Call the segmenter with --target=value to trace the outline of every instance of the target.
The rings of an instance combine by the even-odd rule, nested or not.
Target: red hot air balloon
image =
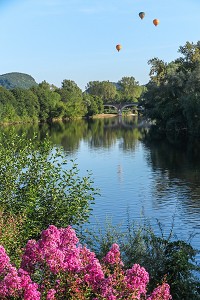
[[[153,23],[156,27],[160,22],[158,19],[154,19],[153,22]]]
[[[119,52],[122,48],[123,47],[119,44],[117,44],[116,47],[117,51]]]

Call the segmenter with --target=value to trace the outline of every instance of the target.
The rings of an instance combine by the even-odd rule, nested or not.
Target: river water
[[[188,241],[192,234],[191,245],[200,250],[200,145],[192,143],[172,145],[166,140],[149,141],[146,137],[148,129],[143,127],[144,122],[133,117],[125,118],[114,117],[107,119],[82,120],[42,125],[14,126],[19,133],[26,132],[27,137],[31,137],[34,131],[38,133],[38,137],[42,139],[47,133],[55,145],[63,147],[68,159],[75,159],[80,170],[80,175],[86,175],[86,170],[91,171],[94,182],[94,186],[100,189],[100,195],[96,197],[90,222],[91,226],[97,223],[105,224],[106,219],[112,220],[113,225],[127,226],[128,218],[139,222],[145,218],[149,220],[156,232],[159,232],[158,221],[162,224],[163,232],[167,237],[173,225],[177,239]],[[1,130],[10,130],[5,128]],[[200,255],[198,259],[200,263]]]

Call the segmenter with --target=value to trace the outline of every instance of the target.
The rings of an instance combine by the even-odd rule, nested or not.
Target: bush
[[[10,260],[2,246],[0,246],[0,295],[1,299],[48,300],[58,300],[65,299],[74,300],[78,299],[87,300],[113,300],[117,299],[126,300],[136,299],[159,300],[171,300],[170,287],[165,281],[150,294],[148,294],[147,287],[149,280],[149,275],[147,271],[138,264],[134,264],[130,269],[125,269],[120,256],[119,245],[113,244],[110,250],[102,260],[101,262],[96,258],[95,254],[85,247],[81,246],[74,230],[70,226],[59,229],[52,225],[48,229],[43,231],[39,241],[29,240],[25,248],[21,263],[21,268],[18,270],[10,264]]]
[[[48,138],[41,142],[38,141],[36,136],[31,139],[26,139],[24,135],[20,136],[11,132],[9,139],[3,133],[0,139],[0,205],[3,209],[5,213],[14,215],[18,218],[23,215],[25,218],[21,232],[24,242],[31,238],[36,238],[42,230],[50,224],[53,224],[60,227],[64,227],[68,225],[81,225],[87,221],[91,212],[90,204],[94,203],[94,198],[98,191],[93,186],[93,182],[89,173],[85,176],[80,178],[77,164],[73,161],[67,161],[66,156],[61,148],[53,147]]]
[[[21,233],[21,228],[23,227],[24,221],[25,221],[24,216],[20,216],[20,215],[17,217],[9,213],[6,213],[2,210],[0,210],[0,245],[2,245],[5,249],[9,256],[12,262],[14,262],[18,267],[22,251],[23,239]]]
[[[165,237],[160,224],[160,236],[156,235],[148,222],[145,221],[141,224],[137,224],[129,222],[127,229],[123,229],[119,226],[113,226],[109,220],[108,220],[104,228],[94,228],[91,230],[86,230],[82,237],[82,242],[85,242],[96,255],[100,259],[105,255],[113,243],[116,243],[120,246],[122,258],[126,268],[130,268],[135,262],[145,267],[150,276],[149,287],[151,291],[157,283],[161,284],[161,280],[167,275],[167,280],[170,285],[171,293],[174,300],[195,300],[200,299],[200,268],[197,264],[196,260],[196,256],[200,251],[196,250],[188,243],[184,241],[176,239],[173,235],[173,227],[168,237]]]

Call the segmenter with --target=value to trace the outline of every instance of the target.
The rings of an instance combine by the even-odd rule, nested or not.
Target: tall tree
[[[183,46],[178,49],[182,56],[170,63],[165,63],[156,58],[149,61],[150,64],[152,64],[150,72],[150,81],[147,85],[147,91],[143,97],[143,104],[146,109],[146,115],[150,118],[156,121],[157,126],[169,132],[188,132],[194,134],[200,135],[200,122],[198,121],[200,117],[200,100],[199,102],[200,91],[200,41],[195,44],[188,42]]]
[[[16,88],[12,90],[11,90],[17,102],[16,112],[20,117],[20,119],[29,121],[30,120],[38,120],[39,110],[39,106],[38,97],[30,90],[20,88]]]
[[[61,99],[59,94],[51,89],[51,86],[45,81],[44,81],[41,83],[36,87],[31,88],[32,92],[37,95],[39,101],[40,109],[39,117],[41,120],[45,120],[50,119],[56,117],[58,117],[60,112],[59,107],[59,103]]]
[[[119,82],[118,80],[119,89],[121,96],[121,101],[125,102],[129,102],[129,101],[133,102],[137,102],[141,94],[143,89],[140,86],[138,81],[136,81],[134,77],[123,77]]]
[[[16,111],[17,106],[17,102],[14,96],[10,91],[5,88],[0,86],[0,122],[7,122],[18,121],[19,119],[19,118]]]
[[[14,106],[12,107],[16,107],[17,106],[17,102],[13,94],[12,93],[12,92],[1,86],[0,87],[0,103],[4,105],[4,104],[8,104],[8,103],[12,105]]]
[[[83,100],[85,105],[87,109],[87,111],[86,115],[88,116],[92,116],[96,114],[102,113],[104,109],[103,105],[103,101],[100,97],[88,94],[89,93],[84,93],[83,96]]]
[[[114,102],[117,91],[115,84],[111,83],[113,82],[105,81],[91,81],[87,84],[86,89],[87,93],[102,98],[103,102],[105,103]]]
[[[64,79],[66,80],[63,80],[61,88],[56,91],[61,95],[61,100],[64,104],[65,109],[64,116],[66,117],[73,118],[85,115],[86,111],[83,100],[82,91],[74,81]]]

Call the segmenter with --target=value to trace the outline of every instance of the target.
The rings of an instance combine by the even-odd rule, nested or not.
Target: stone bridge
[[[124,109],[128,107],[137,107],[137,111],[138,110],[142,111],[144,109],[140,106],[139,106],[138,102],[134,102],[130,103],[112,103],[104,104],[104,107],[114,107],[117,111],[119,116],[120,114],[121,116],[123,109]]]

